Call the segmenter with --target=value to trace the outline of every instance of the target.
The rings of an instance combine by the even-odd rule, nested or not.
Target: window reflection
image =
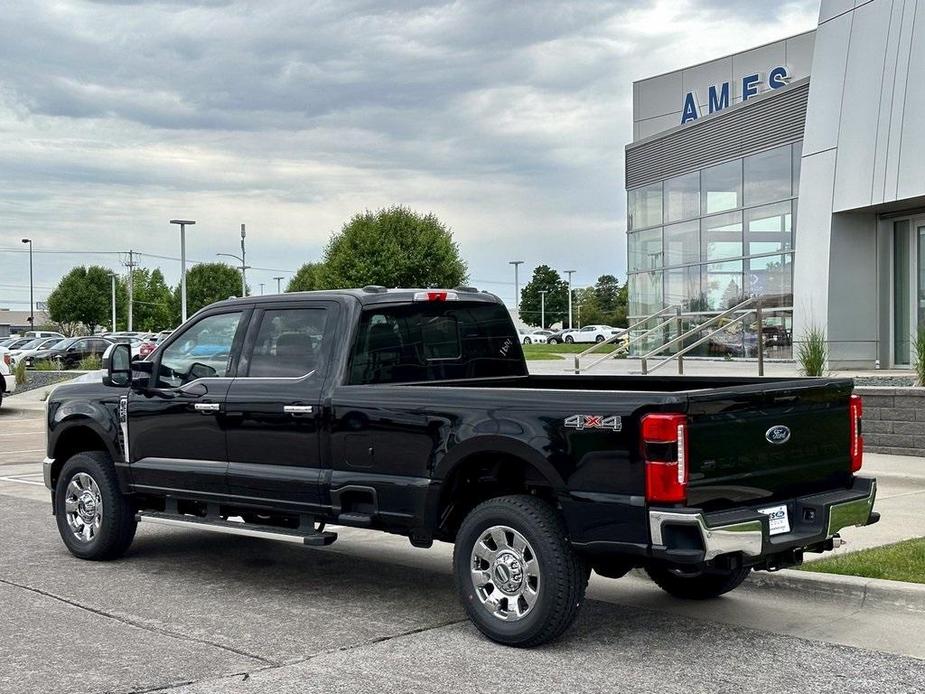
[[[700,175],[698,171],[666,180],[664,184],[664,222],[668,223],[696,218],[700,213]]]
[[[701,206],[702,214],[711,214],[741,207],[742,191],[742,160],[738,160],[704,169],[701,173],[702,201]]]
[[[742,215],[739,211],[702,219],[703,259],[710,260],[738,257],[742,257]]]
[[[666,266],[679,265],[700,262],[700,223],[695,220],[667,226],[664,231],[664,260]]]
[[[787,251],[791,249],[792,237],[792,226],[791,201],[774,204],[746,210],[746,226],[747,254],[751,255]]]
[[[781,200],[790,197],[792,188],[791,182],[792,154],[790,145],[785,145],[744,158],[744,169],[745,185],[744,204],[748,206]]]
[[[629,234],[629,268],[634,271],[655,269],[662,266],[662,228],[656,228]]]
[[[662,183],[652,185],[629,191],[628,200],[628,217],[627,221],[629,230],[645,228],[662,224]]]

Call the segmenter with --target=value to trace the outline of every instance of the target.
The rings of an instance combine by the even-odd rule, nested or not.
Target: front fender
[[[61,402],[49,410],[47,455],[51,458],[57,458],[56,452],[59,443],[66,434],[78,428],[89,429],[99,438],[114,461],[124,462],[120,444],[120,431],[118,417],[118,398],[111,402],[105,401],[98,402],[79,400]]]

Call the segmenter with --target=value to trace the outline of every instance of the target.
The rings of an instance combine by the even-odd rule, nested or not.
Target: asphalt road
[[[758,588],[744,588],[720,600],[693,604],[674,600],[637,576],[614,581],[595,578],[578,622],[559,642],[530,651],[508,649],[484,640],[465,619],[452,587],[447,545],[417,551],[400,538],[346,528],[331,549],[307,549],[253,539],[143,526],[126,558],[103,564],[72,559],[60,542],[40,478],[41,438],[36,416],[2,410],[0,416],[0,539],[0,692],[341,692],[521,691],[784,692],[925,691],[925,614],[885,611]]]

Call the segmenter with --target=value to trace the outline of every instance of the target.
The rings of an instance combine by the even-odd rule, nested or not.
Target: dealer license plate
[[[790,528],[787,505],[782,505],[757,510],[769,517],[770,531],[770,535],[775,535],[790,532]]]

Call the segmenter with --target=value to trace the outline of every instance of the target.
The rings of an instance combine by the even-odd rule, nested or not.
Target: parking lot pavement
[[[453,591],[448,546],[439,543],[430,550],[414,549],[402,538],[353,529],[339,529],[342,538],[329,549],[307,549],[255,539],[143,526],[126,558],[110,563],[82,562],[69,556],[58,538],[45,489],[25,483],[40,470],[41,455],[8,451],[0,461],[2,476],[17,480],[0,485],[0,638],[0,692],[216,692],[322,692],[495,691],[506,688],[546,691],[871,691],[925,691],[925,614],[877,609],[811,596],[747,587],[716,601],[693,603],[671,599],[646,580],[633,576],[615,581],[592,577],[589,598],[577,623],[559,642],[531,651],[510,650],[485,641],[467,621]],[[41,438],[41,426],[4,417],[4,421]]]

